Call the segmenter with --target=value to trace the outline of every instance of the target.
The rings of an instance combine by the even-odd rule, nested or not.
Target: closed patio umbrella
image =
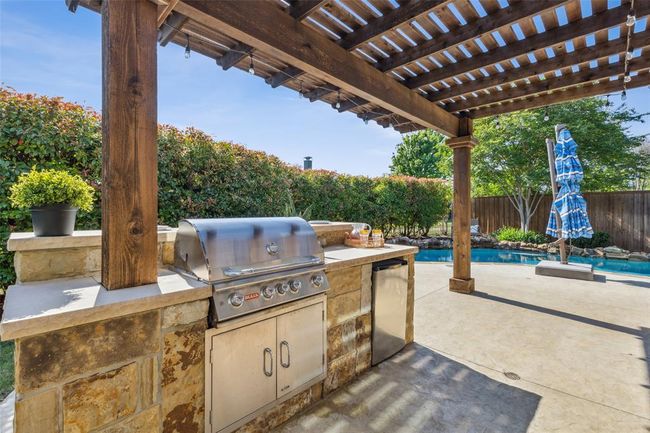
[[[580,184],[583,178],[583,170],[576,153],[577,144],[571,136],[570,131],[562,125],[558,125],[556,133],[557,141],[554,148],[556,180],[559,190],[552,204],[549,220],[546,232],[549,235],[557,238],[570,239],[582,237],[591,238],[594,232],[588,219],[586,203],[580,192]],[[557,215],[559,214],[560,226],[559,228]],[[566,258],[562,256],[562,261],[566,263]]]

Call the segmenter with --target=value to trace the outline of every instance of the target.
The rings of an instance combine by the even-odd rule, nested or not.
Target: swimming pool
[[[472,249],[472,262],[503,263],[513,263],[535,265],[542,260],[560,260],[557,255],[527,251],[517,250],[489,249]],[[650,276],[650,262],[637,262],[633,261],[597,258],[570,257],[568,262],[592,264],[595,269],[599,269],[603,271],[635,274],[645,276]],[[451,249],[430,250],[426,249],[419,252],[416,256],[416,261],[427,262],[453,262]]]

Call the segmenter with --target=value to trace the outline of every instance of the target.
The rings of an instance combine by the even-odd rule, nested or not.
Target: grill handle
[[[228,267],[223,269],[223,274],[229,277],[237,277],[245,275],[250,275],[260,273],[267,273],[299,267],[309,264],[321,264],[321,259],[315,256],[311,256],[306,260],[295,263],[277,265],[262,267],[256,267],[236,269]]]

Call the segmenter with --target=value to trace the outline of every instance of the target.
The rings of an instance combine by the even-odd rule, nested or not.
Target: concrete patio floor
[[[481,264],[473,265],[477,291],[473,296],[451,293],[446,289],[452,266],[448,264],[417,263],[416,268],[415,342],[391,359],[373,368],[346,387],[330,395],[302,415],[278,429],[281,433],[314,432],[342,433],[363,432],[508,432],[649,432],[650,426],[650,279],[617,274],[602,274],[593,282],[535,276],[532,266]]]

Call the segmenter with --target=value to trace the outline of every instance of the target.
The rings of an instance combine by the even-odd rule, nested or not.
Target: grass
[[[0,400],[2,400],[14,389],[14,367],[13,363],[14,349],[14,343],[10,341],[6,342],[0,342]]]

